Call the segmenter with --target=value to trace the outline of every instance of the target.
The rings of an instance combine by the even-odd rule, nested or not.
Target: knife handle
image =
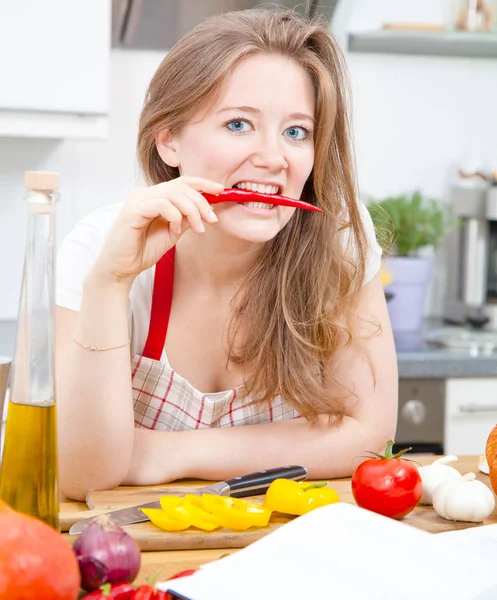
[[[233,497],[240,497],[256,495],[265,493],[272,482],[276,479],[284,478],[299,481],[307,480],[307,469],[301,466],[293,466],[281,467],[253,473],[243,476],[235,477],[224,482],[229,485],[230,490],[229,495]]]

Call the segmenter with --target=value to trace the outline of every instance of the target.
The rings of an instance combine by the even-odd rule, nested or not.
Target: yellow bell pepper
[[[168,518],[174,521],[178,521],[184,524],[186,529],[187,528],[192,525],[190,517],[184,509],[184,498],[177,496],[164,496],[160,498],[161,509]]]
[[[181,521],[171,517],[162,509],[155,509],[151,508],[147,509],[143,508],[145,509],[141,509],[144,514],[148,516],[151,522],[155,525],[167,531],[179,531],[187,529],[190,525],[190,523],[186,521]]]
[[[160,498],[161,509],[142,509],[154,524],[167,531],[180,531],[192,526],[208,531],[211,531],[219,527],[224,527],[236,530],[245,530],[254,526],[263,527],[268,525],[272,511],[266,507],[236,498],[205,494],[201,496],[188,494],[184,497],[174,496],[164,496]]]
[[[265,507],[254,503],[231,497],[204,494],[201,498],[201,502],[204,509],[219,518],[223,526],[235,530],[245,530],[253,526],[263,527],[268,525],[272,511]]]
[[[206,531],[211,531],[221,526],[219,519],[204,510],[196,503],[197,497],[193,495],[188,495],[184,497],[164,496],[160,498],[161,507],[168,517],[174,520],[178,520]]]
[[[286,479],[277,479],[271,483],[266,494],[264,503],[266,507],[279,512],[294,515],[302,515],[322,506],[323,506],[341,501],[336,491],[331,488],[326,487],[326,483],[309,484],[308,482],[298,482]]]

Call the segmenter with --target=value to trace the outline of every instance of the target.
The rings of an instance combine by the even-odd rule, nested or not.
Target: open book
[[[434,535],[347,503],[338,503],[320,508],[294,520],[236,553],[203,566],[195,575],[159,584],[160,589],[170,591],[187,600],[301,600],[351,599],[366,600],[484,600],[497,599],[497,525],[490,525]]]

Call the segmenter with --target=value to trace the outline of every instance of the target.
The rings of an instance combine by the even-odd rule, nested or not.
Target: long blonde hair
[[[367,241],[357,202],[354,164],[350,136],[349,93],[343,54],[325,25],[287,10],[252,9],[210,17],[180,40],[166,56],[151,81],[140,120],[137,149],[140,162],[149,183],[155,184],[178,177],[180,172],[161,161],[154,137],[161,128],[176,133],[218,97],[227,78],[239,61],[256,53],[275,53],[289,57],[302,66],[310,76],[316,95],[315,157],[313,171],[304,188],[302,199],[322,207],[324,214],[297,210],[288,224],[267,244],[238,294],[230,329],[230,359],[250,374],[245,383],[247,391],[257,403],[270,403],[278,394],[302,416],[314,422],[320,413],[340,419],[344,411],[344,396],[331,397],[324,373],[344,336],[350,341],[348,318],[364,278]]]

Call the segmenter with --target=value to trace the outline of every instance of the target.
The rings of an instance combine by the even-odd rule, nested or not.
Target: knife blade
[[[298,481],[303,481],[307,479],[307,469],[301,466],[293,465],[256,472],[237,477],[203,487],[199,490],[188,492],[196,495],[211,494],[223,496],[242,497],[256,495],[265,493],[273,480],[283,478]],[[140,509],[145,508],[160,508],[160,500],[105,513],[116,524],[120,526],[134,524],[150,520]],[[94,517],[78,521],[69,530],[70,535],[82,534]],[[185,496],[183,492],[180,496]]]

